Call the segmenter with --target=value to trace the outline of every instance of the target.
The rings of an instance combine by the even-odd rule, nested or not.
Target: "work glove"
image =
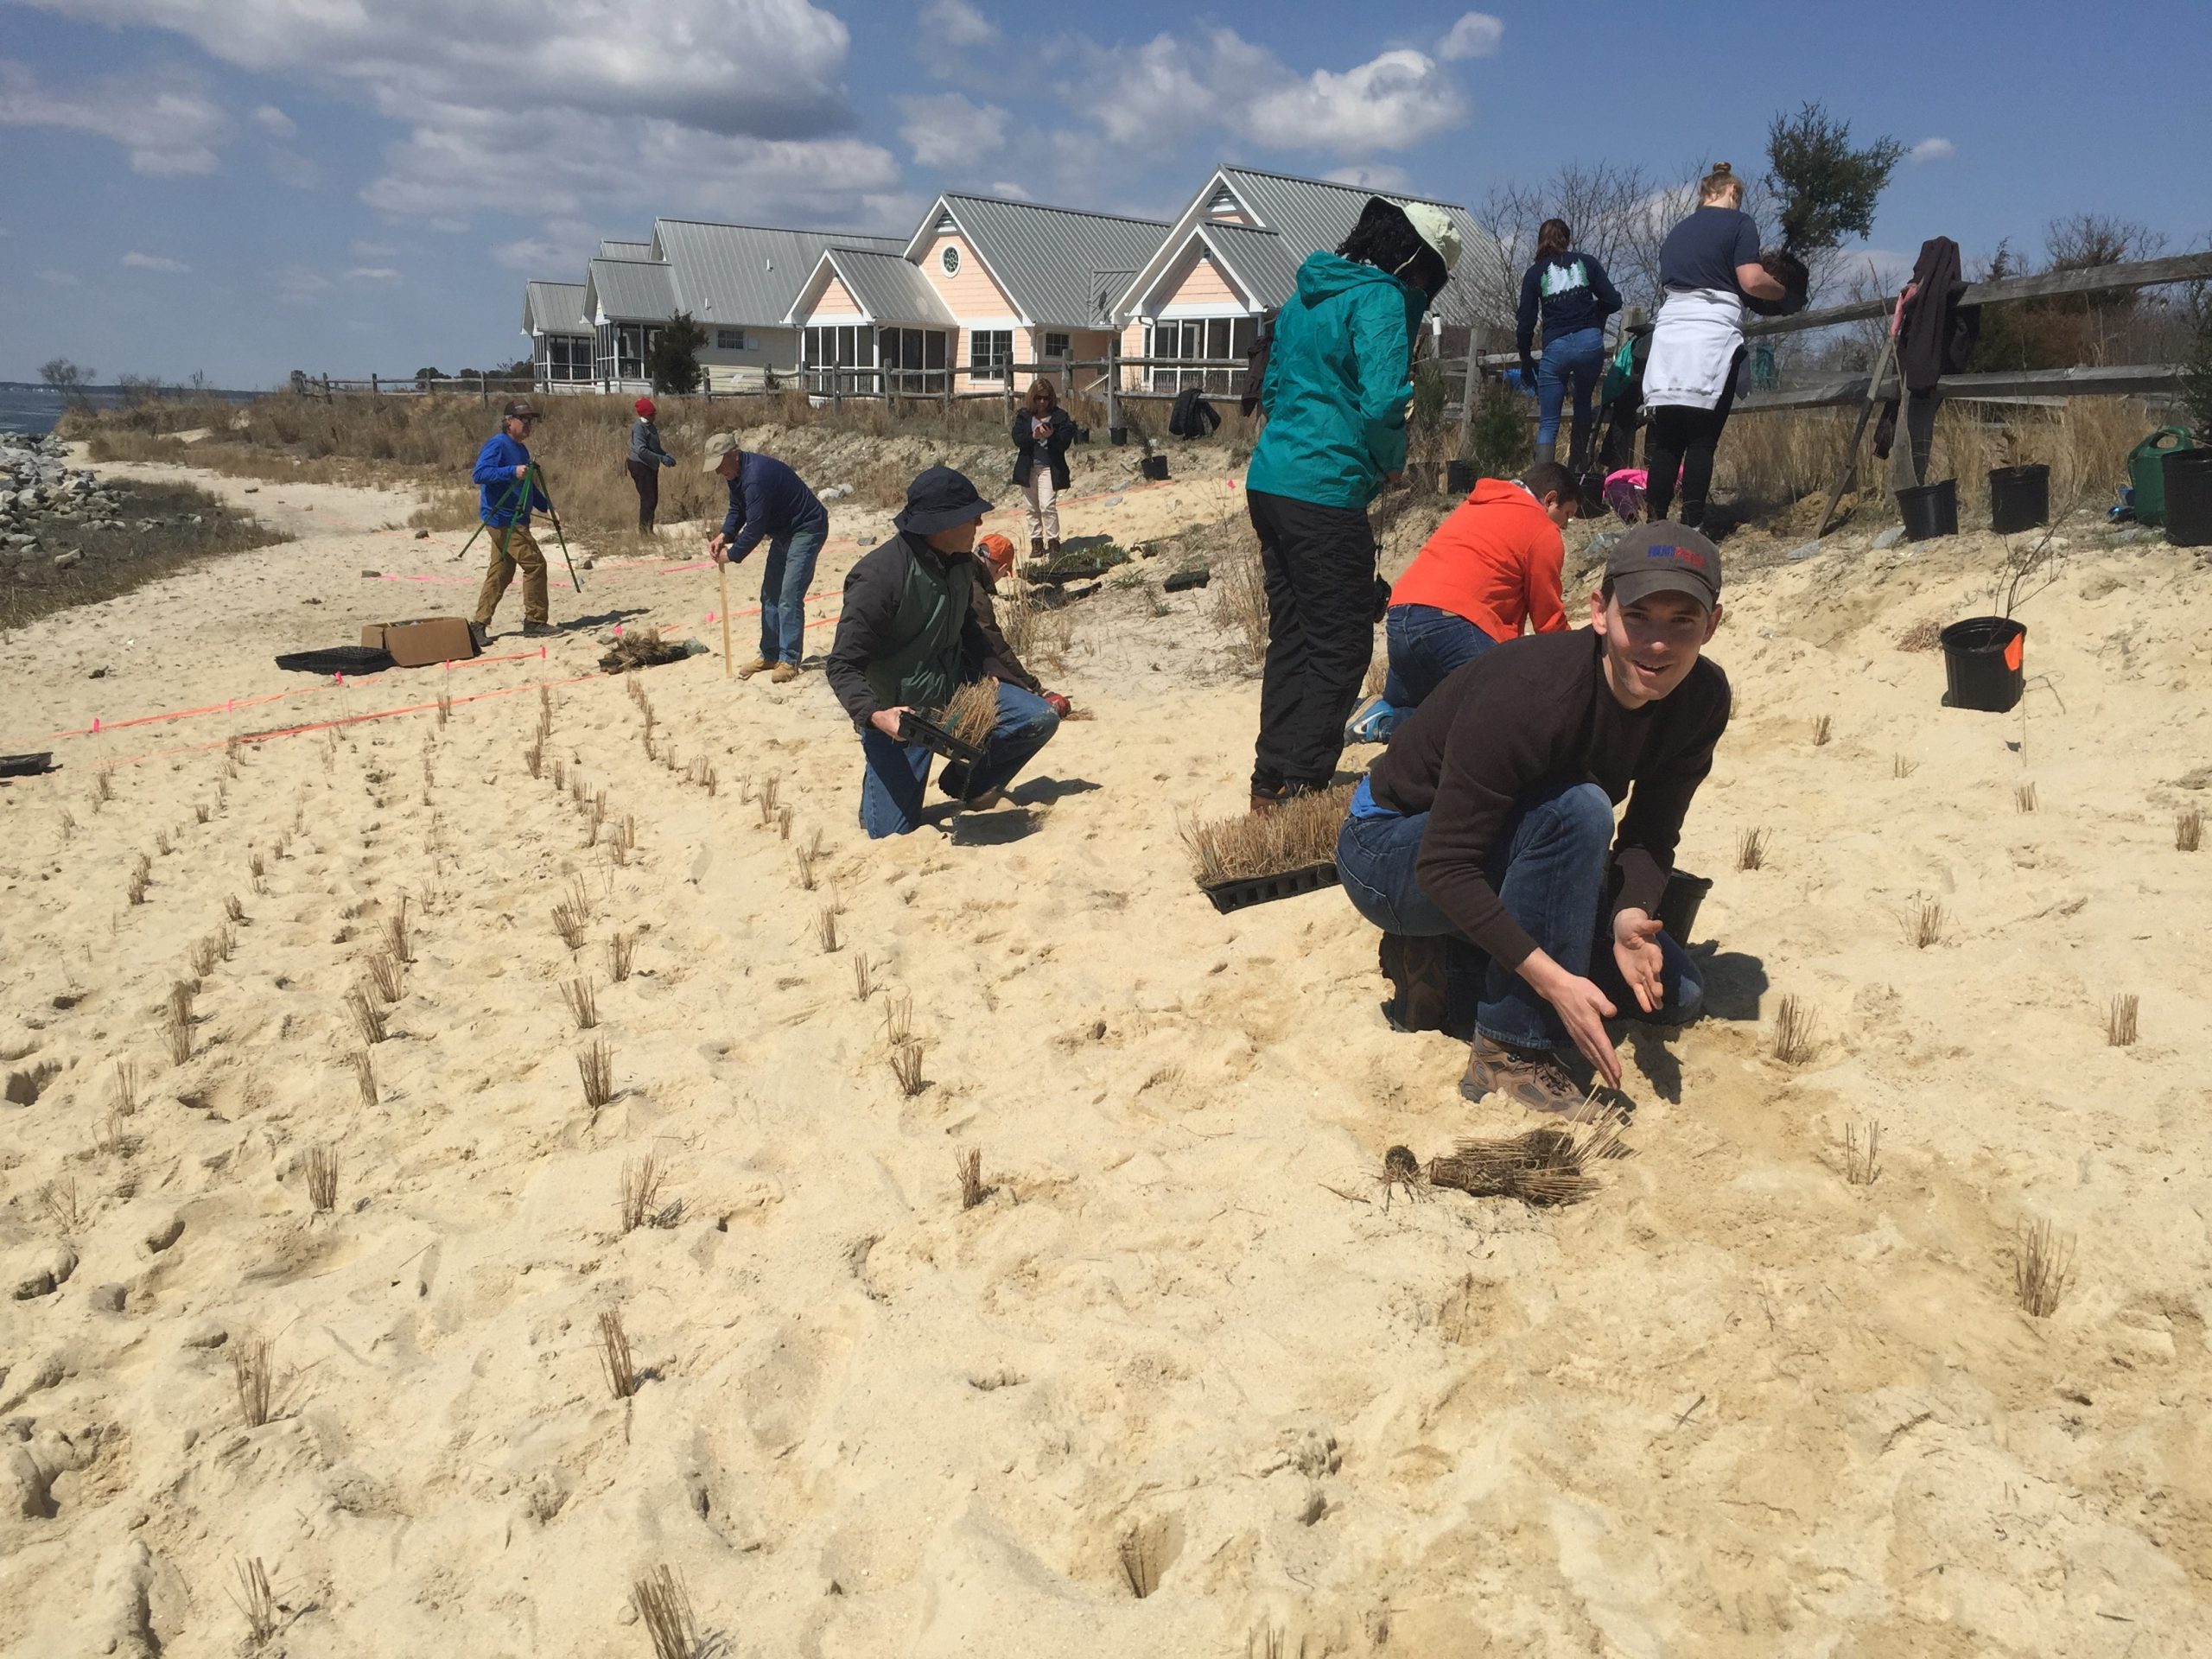
[[[1056,715],[1063,719],[1067,718],[1071,711],[1071,704],[1065,696],[1057,693],[1045,692],[1041,699],[1052,709]]]
[[[1521,359],[1521,367],[1524,390],[1533,391],[1537,384],[1537,371],[1535,359],[1530,355],[1523,354]]]

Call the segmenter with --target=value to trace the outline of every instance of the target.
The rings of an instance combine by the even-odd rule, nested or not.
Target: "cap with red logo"
[[[1721,584],[1721,555],[1713,543],[1698,531],[1669,521],[1656,521],[1629,529],[1614,546],[1606,561],[1605,574],[1619,602],[1627,605],[1662,590],[1683,593],[1710,612],[1719,604]]]

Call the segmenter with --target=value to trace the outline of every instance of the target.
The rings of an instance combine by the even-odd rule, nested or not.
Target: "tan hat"
[[[1448,276],[1455,270],[1461,253],[1461,240],[1447,213],[1441,207],[1428,202],[1408,201],[1398,204],[1418,236],[1438,254]]]
[[[704,470],[712,473],[718,471],[723,457],[741,448],[737,436],[732,432],[721,432],[709,435],[704,445],[705,463]]]

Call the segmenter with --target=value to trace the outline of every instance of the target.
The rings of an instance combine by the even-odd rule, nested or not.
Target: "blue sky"
[[[813,0],[0,0],[0,378],[25,378],[57,353],[99,370],[264,385],[295,368],[348,375],[485,364],[520,355],[519,287],[525,275],[574,279],[599,234],[644,234],[657,214],[906,232],[939,188],[1004,188],[1065,204],[1170,215],[1218,160],[1363,180],[1467,202],[1570,158],[1639,162],[1662,181],[1703,156],[1756,168],[1770,116],[1808,100],[1918,149],[1885,197],[1872,248],[1905,260],[1926,235],[1952,234],[1975,261],[2005,238],[2033,252],[2052,216],[2091,210],[2145,222],[2180,251],[2212,238],[2212,188],[2184,141],[2206,130],[2196,78],[2161,73],[2122,79],[2108,7],[2038,0],[1765,4],[1357,7],[1290,0],[1230,0],[1203,10],[1150,0],[1082,9],[975,0],[897,5]],[[2196,17],[2128,37],[2200,55]]]

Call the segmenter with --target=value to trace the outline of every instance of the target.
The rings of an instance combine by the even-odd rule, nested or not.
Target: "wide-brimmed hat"
[[[1446,211],[1430,202],[1409,201],[1398,204],[1418,236],[1438,255],[1448,276],[1455,270],[1462,251],[1459,235]]]
[[[893,519],[897,529],[920,535],[932,534],[979,518],[990,511],[991,504],[979,494],[970,480],[956,469],[940,464],[925,469],[909,485],[905,508]]]
[[[703,469],[710,473],[717,472],[724,456],[740,448],[740,443],[734,434],[730,432],[720,432],[709,435],[704,444],[705,464]]]
[[[1721,557],[1718,547],[1700,531],[1669,521],[1655,521],[1630,529],[1616,543],[1607,560],[1605,573],[1618,601],[1624,606],[1659,591],[1675,591],[1689,596],[1709,612],[1719,604],[1721,585]]]
[[[526,398],[518,397],[506,402],[503,410],[503,418],[524,418],[535,419],[539,417],[539,413]]]

